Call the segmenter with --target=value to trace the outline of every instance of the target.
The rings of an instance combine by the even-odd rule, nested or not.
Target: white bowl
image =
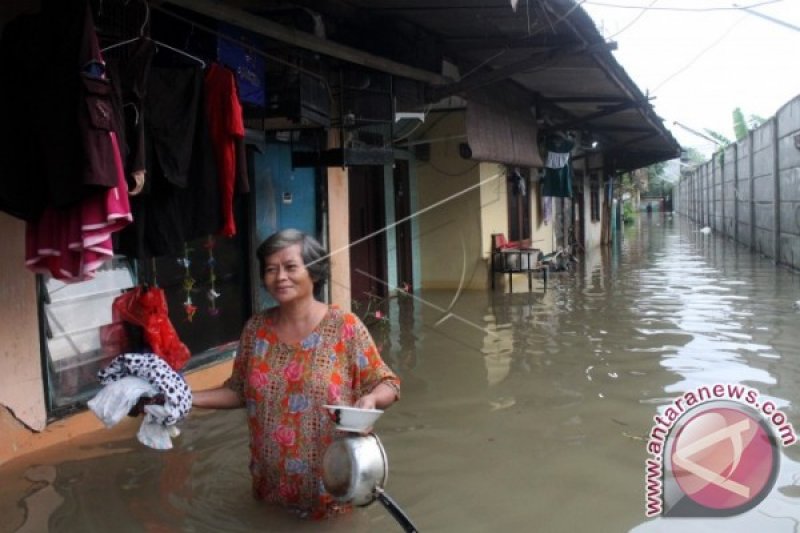
[[[383,413],[383,410],[375,409],[367,409],[337,405],[323,405],[323,407],[329,410],[337,425],[337,429],[342,431],[361,432],[369,430]]]

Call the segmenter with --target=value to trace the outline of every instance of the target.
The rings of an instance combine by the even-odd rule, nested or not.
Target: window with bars
[[[247,244],[250,236],[243,223],[236,237],[230,238],[205,237],[186,243],[183,257],[161,257],[154,260],[136,261],[120,256],[100,268],[93,279],[79,283],[69,284],[47,277],[40,276],[39,291],[41,336],[45,368],[47,405],[50,416],[62,416],[79,408],[100,389],[95,375],[120,353],[147,350],[141,328],[125,324],[112,314],[112,303],[122,293],[142,283],[158,287],[164,291],[168,306],[169,318],[179,337],[192,354],[185,370],[229,357],[235,349],[244,323],[251,312],[251,288]]]

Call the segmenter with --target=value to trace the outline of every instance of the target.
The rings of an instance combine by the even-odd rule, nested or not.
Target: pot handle
[[[375,491],[377,498],[380,502],[390,513],[402,527],[406,533],[417,533],[418,531],[414,525],[405,513],[397,504],[382,488],[376,487]]]

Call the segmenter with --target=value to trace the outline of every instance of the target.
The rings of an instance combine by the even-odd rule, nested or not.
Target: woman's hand
[[[354,407],[365,409],[376,409],[376,399],[374,394],[370,393],[358,399],[354,405]]]
[[[381,382],[369,393],[358,399],[354,405],[354,407],[369,409],[384,409],[390,406],[398,399],[396,389],[387,383]]]

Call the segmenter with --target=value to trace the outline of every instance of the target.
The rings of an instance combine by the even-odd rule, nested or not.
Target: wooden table
[[[528,289],[532,292],[532,277],[534,272],[542,272],[544,285],[545,290],[547,285],[547,267],[539,262],[540,249],[522,248],[520,249],[503,249],[492,252],[491,279],[491,288],[495,289],[495,273],[504,273],[508,274],[508,278],[509,292],[513,292],[512,274],[517,273],[527,273],[528,277]]]

